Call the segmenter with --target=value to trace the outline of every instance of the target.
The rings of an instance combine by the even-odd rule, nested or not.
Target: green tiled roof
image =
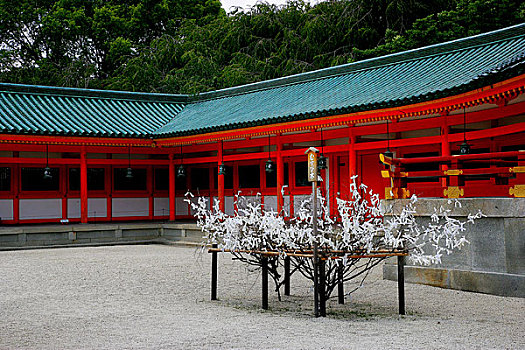
[[[523,72],[525,49],[525,24],[489,33],[364,61],[260,83],[203,94],[199,96],[166,125],[156,131],[156,135],[171,136],[201,133],[331,115],[398,106],[449,96],[474,89]]]
[[[151,94],[5,84],[0,84],[0,133],[138,137],[164,137],[195,134],[332,115],[399,106],[451,96],[525,73],[525,23],[489,33],[414,50],[292,76],[191,96],[185,95]]]
[[[106,91],[7,84],[0,84],[0,133],[90,136],[121,137],[149,137],[155,130],[164,125],[180,112],[187,100],[187,96]]]

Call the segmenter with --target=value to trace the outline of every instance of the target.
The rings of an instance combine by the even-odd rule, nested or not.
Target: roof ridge
[[[189,99],[189,95],[181,94],[152,93],[110,90],[76,88],[36,85],[5,83],[0,83],[0,92],[5,93],[18,93],[33,94],[53,96],[64,96],[84,98],[90,98],[113,99],[137,101],[160,102],[183,103],[187,103]]]
[[[268,80],[202,93],[190,96],[189,103],[195,103],[271,89],[339,76],[365,70],[378,68],[426,58],[433,57],[447,53],[451,53],[514,39],[525,35],[525,22],[517,25],[454,40],[381,56],[350,63],[316,70]],[[382,64],[377,64],[378,61],[386,61]],[[417,57],[413,55],[420,53]]]

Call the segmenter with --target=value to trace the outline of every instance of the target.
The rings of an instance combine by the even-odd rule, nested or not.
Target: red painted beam
[[[0,164],[17,164],[40,165],[46,165],[46,158],[26,158],[4,157],[0,157]],[[77,159],[65,158],[49,158],[49,165],[80,165],[80,159],[76,158]]]
[[[170,154],[169,157],[169,220],[174,222],[176,213],[175,209],[176,201],[176,190],[175,186],[176,180],[175,171],[174,154]]]
[[[475,154],[461,155],[447,156],[429,157],[407,158],[397,158],[393,159],[395,164],[410,164],[431,163],[446,162],[457,161],[480,160],[500,159],[504,158],[513,157],[517,157],[521,155],[525,155],[525,151],[512,151],[510,152],[499,152],[487,153]]]

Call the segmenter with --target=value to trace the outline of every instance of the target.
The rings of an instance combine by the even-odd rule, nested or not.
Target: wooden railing
[[[493,152],[489,153],[413,158],[391,158],[380,153],[380,160],[386,166],[381,175],[385,182],[385,198],[389,199],[398,198],[407,198],[414,194],[423,197],[457,198],[464,197],[525,197],[525,151],[512,151],[508,152]]]

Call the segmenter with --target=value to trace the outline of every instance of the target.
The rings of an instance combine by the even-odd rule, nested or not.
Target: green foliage
[[[175,33],[185,20],[193,20],[201,26],[213,21],[216,17],[225,15],[218,0],[43,0],[0,0],[0,80],[6,82],[35,83],[50,85],[59,85],[103,87],[107,84],[107,80],[114,76],[116,69],[134,56],[138,55],[156,39],[167,33]]]
[[[521,1],[509,0],[337,0],[325,1],[313,6],[301,0],[293,0],[280,7],[261,2],[246,12],[235,11],[227,15],[221,8],[218,0],[22,0],[15,2],[0,0],[0,81],[36,84],[120,89],[138,91],[181,93],[198,93],[337,65],[472,35],[522,22],[525,16],[525,6]]]
[[[355,50],[356,57],[360,59],[368,57],[372,57],[452,40],[506,27],[523,22],[525,18],[525,5],[522,1],[506,0],[458,0],[453,9],[433,14],[416,20],[411,27],[405,33],[391,32],[385,36],[385,43],[369,50]]]

